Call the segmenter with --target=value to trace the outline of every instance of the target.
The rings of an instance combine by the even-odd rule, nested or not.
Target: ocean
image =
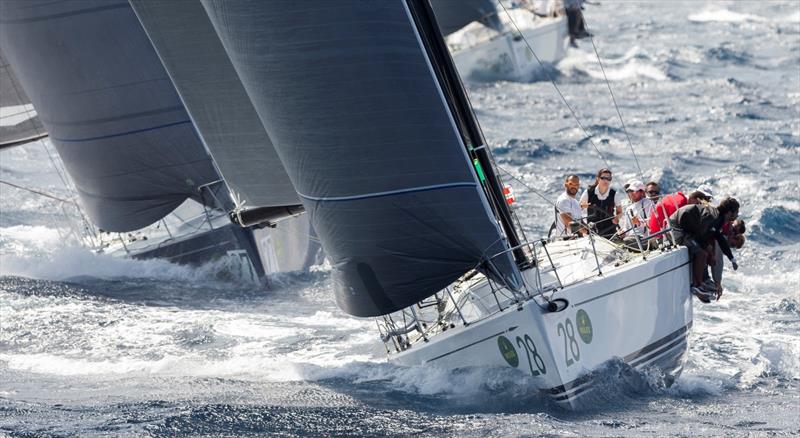
[[[56,202],[0,185],[0,436],[468,436],[779,436],[800,434],[800,126],[800,3],[795,1],[665,2],[607,2],[584,11],[645,179],[658,181],[665,193],[710,183],[717,197],[736,196],[748,228],[746,246],[738,251],[739,271],[726,270],[722,300],[705,305],[696,301],[687,365],[675,385],[665,388],[661,379],[612,362],[603,370],[593,408],[578,412],[565,411],[535,391],[528,377],[511,369],[468,369],[453,371],[389,365],[373,320],[349,317],[334,305],[329,266],[318,266],[312,272],[281,277],[270,291],[225,279],[214,265],[191,268],[154,260],[136,261],[93,253],[64,239],[69,227]],[[499,166],[528,185],[514,184],[516,208],[528,235],[545,235],[552,219],[552,206],[566,174],[577,173],[586,184],[606,162],[614,172],[614,187],[639,173],[590,41],[582,40],[550,74],[591,136],[597,150],[578,126],[545,74],[528,82],[469,83],[470,97]],[[0,179],[68,197],[44,146],[34,143],[0,152]]]

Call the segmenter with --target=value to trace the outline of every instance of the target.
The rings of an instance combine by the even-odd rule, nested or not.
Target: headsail
[[[230,188],[241,197],[249,208],[299,205],[300,201],[249,98],[246,93],[202,5],[193,1],[129,0],[172,80],[204,142]]]
[[[506,241],[489,207],[404,1],[399,0],[375,2],[354,1],[252,2],[228,2],[221,0],[202,0],[205,7],[309,214],[329,258],[333,261],[337,302],[344,311],[359,316],[374,316],[398,310],[435,293],[481,263],[491,275],[514,288],[520,287],[519,274],[508,252],[486,262],[488,258],[507,249]]]
[[[20,144],[46,136],[46,132],[37,114],[7,61],[0,51],[0,148]]]
[[[126,0],[88,0],[57,2],[46,0],[3,0],[0,4],[0,45],[37,110],[77,188],[87,212],[98,227],[112,231],[128,231],[151,224],[167,214],[189,197],[200,199],[199,186],[219,179],[211,160],[199,139],[175,90],[132,9]]]
[[[503,24],[498,15],[496,0],[431,0],[431,4],[435,12],[437,21],[443,34],[448,35],[462,28],[473,21],[477,21],[492,29],[499,31],[503,30]]]

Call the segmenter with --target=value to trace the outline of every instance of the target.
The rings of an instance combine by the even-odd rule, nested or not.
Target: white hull
[[[408,366],[426,364],[443,368],[478,367],[514,367],[531,375],[539,388],[548,392],[556,402],[571,408],[581,407],[580,398],[593,390],[589,373],[610,360],[618,358],[636,368],[657,367],[666,374],[668,383],[681,373],[687,350],[687,339],[692,323],[692,302],[689,287],[688,253],[682,247],[664,253],[654,254],[646,261],[638,259],[606,273],[564,288],[552,296],[570,302],[562,311],[549,312],[540,306],[545,303],[538,296],[523,302],[521,306],[512,303],[504,310],[470,325],[453,328],[430,338],[428,342],[417,342],[406,350],[390,356],[391,361]],[[532,270],[527,270],[527,281],[532,282]]]
[[[541,73],[542,68],[528,48],[525,40],[531,45],[537,57],[547,66],[551,66],[559,62],[565,56],[567,41],[567,29],[566,20],[564,16],[550,19],[539,19],[540,23],[535,26],[521,29],[525,39],[516,38],[516,32],[507,32],[491,39],[468,47],[454,49],[452,55],[461,76],[475,80],[503,80],[526,81]]]
[[[307,271],[312,266],[322,262],[324,255],[310,223],[308,216],[304,214],[279,221],[274,228],[243,228],[231,222],[227,215],[215,211],[213,216],[206,216],[201,208],[187,204],[180,213],[191,219],[177,220],[179,214],[175,213],[158,224],[132,233],[108,235],[112,240],[103,246],[105,252],[112,255],[142,259],[164,259],[178,264],[199,265],[224,259],[226,266],[225,270],[237,280],[256,284],[269,283],[284,274]]]

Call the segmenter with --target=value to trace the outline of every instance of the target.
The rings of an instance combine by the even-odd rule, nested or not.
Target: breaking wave
[[[641,79],[657,81],[665,81],[669,79],[665,69],[656,65],[652,57],[638,46],[634,46],[621,56],[613,57],[600,53],[605,74],[610,81],[623,81]],[[559,71],[566,77],[584,76],[594,79],[604,80],[603,71],[597,61],[596,54],[591,49],[571,49],[568,54],[558,65]]]
[[[750,238],[762,244],[773,246],[800,242],[800,211],[786,208],[782,206],[768,207],[763,210],[757,220],[751,225]]]

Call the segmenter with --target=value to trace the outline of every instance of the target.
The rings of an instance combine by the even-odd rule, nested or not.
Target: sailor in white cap
[[[708,184],[703,184],[699,186],[698,186],[696,190],[695,191],[700,193],[704,195],[707,199],[707,201],[711,201],[713,198],[713,191],[712,187]]]
[[[654,210],[654,203],[646,197],[645,190],[645,185],[641,180],[633,179],[626,184],[626,189],[630,202],[625,209],[622,220],[620,224],[621,229],[620,233],[622,238],[633,238],[635,234],[640,236],[644,236],[648,234],[647,227],[647,223]]]

